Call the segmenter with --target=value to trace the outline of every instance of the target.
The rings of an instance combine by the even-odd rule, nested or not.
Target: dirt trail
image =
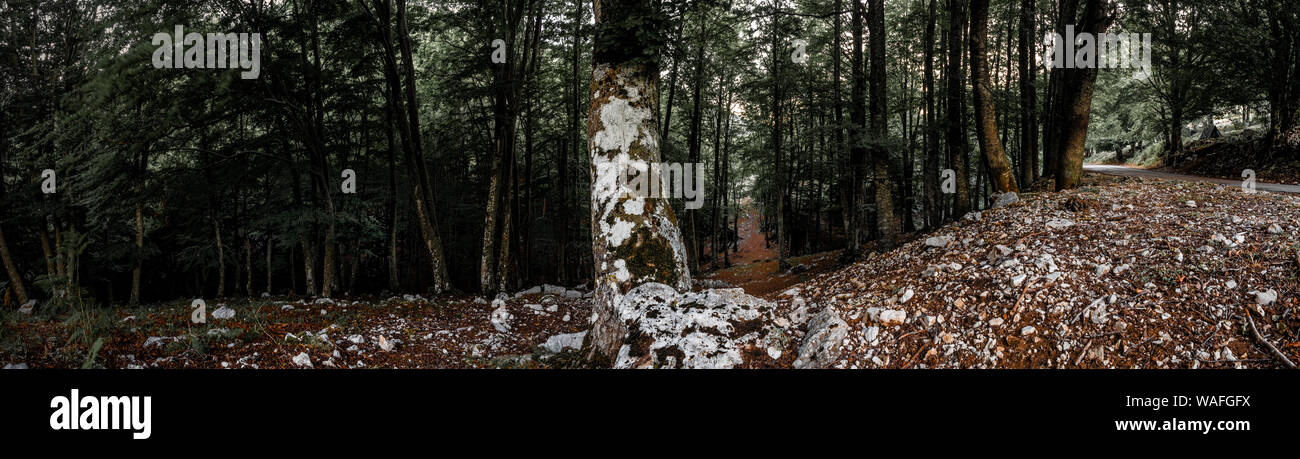
[[[1176,181],[1212,183],[1233,186],[1240,186],[1243,181],[1180,174],[1144,169],[1130,166],[1112,165],[1083,165],[1083,171],[1089,172],[1120,176],[1127,176],[1144,177]],[[1300,194],[1300,186],[1258,182],[1254,186],[1259,190],[1277,193]]]
[[[761,213],[751,200],[747,198],[741,201],[741,216],[738,223],[738,251],[731,254],[732,266],[703,274],[701,278],[720,280],[742,288],[751,295],[762,296],[773,294],[798,283],[811,279],[814,275],[834,269],[837,252],[827,252],[788,258],[792,266],[806,265],[807,269],[799,273],[790,271],[778,272],[777,249],[775,242],[769,245],[764,232],[760,229]]]

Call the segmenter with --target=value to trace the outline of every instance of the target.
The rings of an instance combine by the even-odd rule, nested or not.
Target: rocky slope
[[[1086,187],[1063,193],[1031,193],[1006,206],[975,213],[890,252],[880,254],[774,295],[780,310],[798,324],[813,314],[834,315],[844,322],[838,352],[826,353],[817,364],[838,368],[1218,368],[1285,366],[1266,341],[1293,362],[1300,360],[1298,296],[1300,268],[1300,197],[1259,192],[1249,194],[1236,187],[1091,176]],[[827,331],[814,325],[794,333],[816,335],[803,347],[825,349]]]

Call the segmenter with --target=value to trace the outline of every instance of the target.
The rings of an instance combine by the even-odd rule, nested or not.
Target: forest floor
[[[726,282],[775,303],[775,317],[791,318],[791,338],[783,365],[797,354],[806,316],[831,306],[849,327],[833,368],[1233,368],[1280,367],[1270,344],[1294,362],[1300,358],[1300,196],[1263,192],[1248,194],[1233,186],[1087,174],[1083,187],[1062,193],[1023,193],[1015,204],[979,212],[848,266],[838,265],[834,251],[790,259],[801,270],[779,273],[757,226],[757,213],[749,213],[738,259],[749,262],[700,277]],[[56,314],[40,309],[28,316],[9,309],[0,314],[0,365],[33,367],[172,368],[397,368],[582,367],[572,348],[580,344],[591,315],[588,292],[552,286],[541,286],[492,300],[465,296],[430,299],[414,295],[325,299],[288,297],[209,301],[206,324],[191,324],[189,301]],[[103,338],[102,348],[92,352],[94,338]]]
[[[1088,174],[1083,187],[1062,193],[1024,193],[1016,203],[969,216],[888,253],[873,254],[865,260],[787,290],[777,302],[780,311],[794,311],[799,304],[834,305],[851,328],[835,368],[1228,368],[1282,366],[1264,342],[1271,343],[1294,362],[1300,359],[1300,197],[1263,192],[1247,194],[1240,187]],[[1260,337],[1251,332],[1248,322],[1254,322]]]

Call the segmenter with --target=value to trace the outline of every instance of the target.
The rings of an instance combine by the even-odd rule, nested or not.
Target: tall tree
[[[923,88],[925,100],[924,133],[925,155],[923,159],[925,208],[926,214],[926,229],[936,228],[941,218],[939,191],[939,169],[940,163],[939,140],[940,131],[938,130],[935,97],[934,58],[936,18],[936,0],[929,0],[926,17],[926,25],[924,37],[924,77]]]
[[[1022,187],[1027,188],[1038,178],[1038,156],[1037,115],[1036,111],[1037,97],[1035,86],[1036,72],[1036,46],[1033,40],[1036,35],[1035,21],[1037,10],[1036,0],[1021,0],[1018,31],[1018,77],[1019,81],[1021,117],[1020,122],[1020,145],[1022,177],[1021,181]]]
[[[893,179],[887,141],[888,128],[887,121],[885,42],[886,38],[884,0],[869,0],[870,7],[869,34],[870,58],[870,121],[871,153],[874,178],[876,217],[877,230],[879,238],[878,247],[884,250],[892,249],[900,232],[899,220],[895,212],[895,205],[893,195]]]
[[[1095,81],[1097,74],[1096,65],[1089,68],[1073,68],[1063,72],[1060,104],[1055,107],[1056,131],[1053,135],[1054,149],[1058,158],[1056,174],[1056,191],[1076,187],[1082,173],[1082,163]],[[1114,18],[1107,9],[1107,0],[1086,0],[1080,28],[1082,32],[1090,33],[1095,37],[1105,31]]]
[[[971,210],[967,157],[967,140],[965,129],[963,108],[964,81],[962,69],[962,42],[965,20],[965,5],[968,0],[948,0],[949,24],[947,36],[948,59],[945,74],[947,81],[946,95],[947,103],[947,133],[946,138],[949,161],[954,172],[955,190],[952,216],[959,218]]]
[[[593,257],[596,271],[593,304],[595,319],[590,335],[590,359],[612,363],[629,337],[620,308],[620,298],[635,286],[656,282],[684,291],[691,286],[686,254],[671,206],[666,200],[634,196],[620,184],[620,178],[632,162],[646,164],[660,162],[655,101],[658,97],[659,53],[663,45],[661,26],[664,17],[655,0],[595,0],[594,7],[596,26],[587,131],[592,173],[591,198]]]
[[[1019,192],[1015,173],[1011,166],[999,136],[995,103],[992,92],[987,54],[989,0],[972,0],[972,7],[970,37],[970,66],[977,125],[976,131],[989,181],[996,192]]]

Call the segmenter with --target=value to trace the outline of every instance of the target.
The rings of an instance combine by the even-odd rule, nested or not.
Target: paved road
[[[1111,175],[1145,177],[1167,180],[1191,182],[1202,182],[1241,187],[1242,180],[1232,180],[1186,175],[1167,172],[1150,170],[1127,166],[1109,165],[1083,165],[1084,172],[1101,173]],[[1300,194],[1300,186],[1281,184],[1265,183],[1256,181],[1255,186],[1257,190],[1279,193]]]

